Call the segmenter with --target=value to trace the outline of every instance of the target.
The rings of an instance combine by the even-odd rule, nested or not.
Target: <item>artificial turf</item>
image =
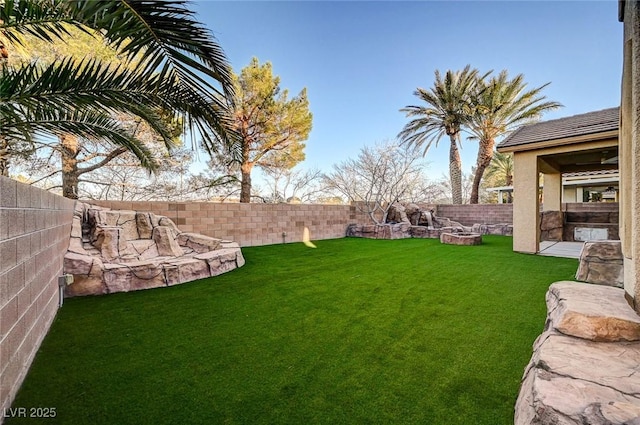
[[[9,418],[5,423],[124,424],[447,424],[510,424],[522,373],[530,357],[532,342],[542,330],[545,318],[544,292],[553,281],[572,279],[578,265],[576,260],[512,253],[512,238],[486,235],[481,246],[448,246],[431,239],[375,240],[349,238],[316,242],[316,250],[299,243],[242,249],[248,264],[225,275],[168,288],[66,300],[40,350],[12,407],[55,407],[56,418]]]

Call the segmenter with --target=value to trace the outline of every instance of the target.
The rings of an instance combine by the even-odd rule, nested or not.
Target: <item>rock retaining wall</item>
[[[534,344],[533,356],[525,371],[515,410],[515,425],[631,425],[640,423],[640,318],[626,302],[623,289],[612,287],[564,281],[552,284],[547,294],[548,314],[544,333],[540,335]]]
[[[370,225],[354,224],[347,226],[346,237],[358,237],[378,239],[428,238],[437,239],[444,233],[469,232],[484,235],[499,235],[512,236],[513,232],[513,226],[509,224],[476,224],[472,226],[466,226],[458,225],[436,228],[425,226],[416,226],[405,223],[398,223],[394,224],[386,224]]]
[[[622,288],[624,283],[624,273],[623,256],[621,247],[621,243],[618,239],[617,241],[605,241],[585,242],[580,255],[580,260],[578,269],[576,273],[576,280],[596,284],[614,286]]]
[[[168,286],[217,275],[242,266],[245,260],[237,243],[193,233],[181,232],[171,219],[146,212],[112,210],[77,202],[74,215],[69,249],[64,259],[64,272],[74,275],[74,283],[66,287],[66,296],[95,295]]]

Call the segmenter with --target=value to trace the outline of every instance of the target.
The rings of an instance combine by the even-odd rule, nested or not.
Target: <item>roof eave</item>
[[[589,134],[557,139],[546,140],[518,145],[504,146],[499,146],[495,149],[501,153],[511,153],[541,149],[552,147],[563,146],[577,143],[592,142],[615,138],[618,138],[619,130],[615,129],[602,132]]]

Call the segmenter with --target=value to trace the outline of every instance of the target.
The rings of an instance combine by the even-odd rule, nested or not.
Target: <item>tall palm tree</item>
[[[0,59],[0,141],[3,147],[12,141],[32,142],[37,135],[71,136],[102,138],[126,147],[136,153],[143,165],[154,166],[136,139],[121,128],[109,113],[126,113],[143,118],[169,146],[173,143],[171,132],[161,117],[162,113],[172,112],[194,135],[201,135],[206,150],[213,151],[230,136],[228,105],[232,102],[233,88],[230,69],[223,52],[211,33],[193,18],[193,13],[183,0],[148,1],[142,0],[23,0],[18,2],[8,1],[0,3],[0,48],[3,57],[10,54],[10,44],[20,45],[22,36],[26,34],[54,43],[63,39],[70,25],[88,32],[97,31],[127,60],[136,62],[136,67],[116,66],[96,60],[77,60],[69,57],[44,67],[33,64],[26,64],[17,68],[8,68]]]
[[[468,125],[472,135],[471,139],[478,140],[479,144],[478,153],[470,203],[477,204],[480,184],[486,168],[490,164],[493,157],[496,138],[507,135],[521,124],[537,120],[545,112],[561,107],[560,103],[552,101],[546,101],[546,96],[541,95],[541,91],[550,84],[549,83],[527,91],[523,75],[519,74],[511,80],[507,71],[503,69],[499,74],[485,81],[484,79],[477,82],[473,102],[473,115]]]
[[[448,136],[450,141],[449,160],[449,168],[452,193],[452,203],[457,204],[462,204],[461,174],[461,162],[458,146],[462,127],[469,122],[471,114],[471,102],[474,88],[478,81],[482,80],[486,76],[479,76],[477,68],[472,70],[468,64],[463,70],[454,72],[448,69],[443,78],[438,70],[435,71],[435,81],[433,87],[427,90],[419,88],[413,93],[427,105],[408,106],[400,110],[405,113],[407,117],[414,117],[403,128],[398,136],[401,141],[419,146],[424,145],[423,156],[433,144],[437,144],[444,135]]]

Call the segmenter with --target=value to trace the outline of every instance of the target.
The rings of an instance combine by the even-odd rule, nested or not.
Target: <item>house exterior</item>
[[[621,1],[619,3],[619,20],[624,23],[622,92],[620,114],[620,137],[619,144],[620,164],[620,235],[624,260],[624,288],[628,299],[636,311],[640,313],[640,3],[636,1]]]
[[[568,203],[601,202],[618,202],[619,198],[619,170],[601,170],[597,171],[568,173],[562,175],[562,203]],[[503,203],[508,202],[508,198],[505,194],[513,193],[513,186],[499,186],[485,189],[486,191],[497,192],[497,197],[498,203]]]
[[[549,215],[555,212],[561,222],[563,196],[571,196],[570,192],[563,184],[563,175],[566,183],[571,183],[571,179],[578,178],[573,197],[577,197],[579,186],[585,181],[581,178],[598,172],[602,176],[617,171],[618,166],[619,108],[615,107],[553,120],[522,126],[499,144],[497,150],[504,153],[514,153],[514,211],[513,215],[514,235],[513,247],[516,252],[535,253],[539,251],[540,233],[540,208]],[[602,188],[598,196],[602,198],[602,192],[615,192],[615,184],[607,182],[606,186],[599,182],[587,188]],[[542,188],[542,206],[539,194],[539,173],[543,173]],[[584,185],[581,193],[584,200]]]

